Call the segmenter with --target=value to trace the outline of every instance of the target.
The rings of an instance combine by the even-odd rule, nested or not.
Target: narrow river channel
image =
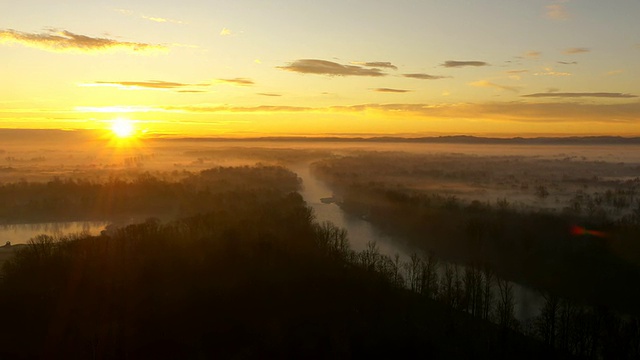
[[[333,191],[325,183],[313,176],[310,170],[310,164],[300,164],[290,168],[302,179],[303,186],[301,193],[304,199],[313,209],[318,222],[329,221],[347,230],[352,250],[361,251],[365,249],[370,241],[375,241],[381,254],[393,257],[397,254],[405,261],[409,258],[410,254],[419,250],[405,247],[402,241],[398,241],[380,232],[369,222],[357,216],[346,214],[336,203],[323,203],[320,199],[333,196]],[[515,317],[521,321],[526,321],[539,314],[544,302],[543,297],[535,290],[516,283],[512,283],[515,297]]]

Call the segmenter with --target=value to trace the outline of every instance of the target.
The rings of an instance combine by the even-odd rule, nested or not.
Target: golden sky
[[[134,120],[136,128],[148,134],[188,136],[357,135],[405,135],[462,134],[504,136],[567,135],[640,135],[640,2],[635,0],[604,0],[522,1],[404,0],[392,1],[328,0],[323,2],[242,0],[225,2],[198,0],[166,1],[97,1],[23,0],[4,7],[0,19],[0,128],[106,129],[115,120]]]

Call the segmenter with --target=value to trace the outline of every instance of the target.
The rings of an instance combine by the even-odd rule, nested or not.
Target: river
[[[303,183],[301,194],[308,205],[312,207],[318,222],[329,221],[347,230],[351,248],[356,251],[364,251],[370,241],[375,241],[381,254],[394,257],[398,254],[402,260],[408,260],[410,254],[419,250],[409,248],[401,241],[393,239],[375,228],[370,222],[359,217],[345,213],[336,203],[324,203],[319,199],[333,196],[333,192],[329,186],[317,178],[311,172],[309,163],[291,166],[291,170],[298,174]],[[515,317],[520,321],[527,321],[538,315],[544,303],[543,297],[535,290],[517,283],[512,283],[514,292],[515,304]]]

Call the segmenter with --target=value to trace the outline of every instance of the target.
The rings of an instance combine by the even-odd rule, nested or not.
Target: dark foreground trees
[[[307,358],[412,357],[439,358],[552,358],[558,355],[542,343],[452,309],[431,299],[436,296],[430,262],[417,262],[415,271],[428,276],[416,278],[416,286],[424,295],[402,288],[400,272],[372,249],[367,253],[355,254],[348,248],[345,233],[327,224],[314,224],[312,213],[297,193],[272,192],[259,194],[249,191],[235,193],[235,203],[213,208],[208,212],[166,223],[153,220],[104,233],[100,236],[59,239],[43,236],[36,238],[4,266],[0,288],[0,306],[3,310],[0,343],[0,358]]]

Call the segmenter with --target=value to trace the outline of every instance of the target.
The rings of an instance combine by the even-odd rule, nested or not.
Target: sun
[[[112,122],[111,129],[115,137],[123,139],[130,138],[134,136],[136,130],[133,121],[126,119],[117,119]]]

